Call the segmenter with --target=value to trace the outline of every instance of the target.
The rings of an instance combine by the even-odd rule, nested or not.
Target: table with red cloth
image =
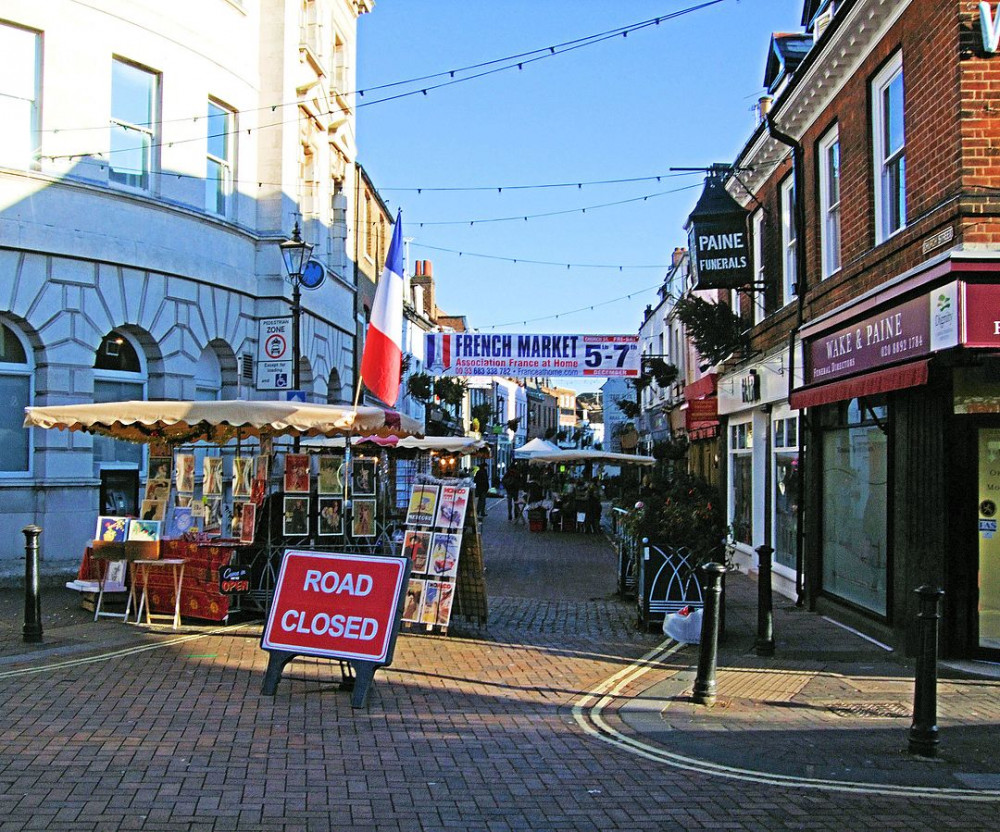
[[[219,592],[219,567],[232,563],[239,544],[235,541],[200,542],[180,540],[163,540],[161,544],[161,559],[182,559],[186,561],[181,592],[181,616],[189,618],[195,618],[213,621],[225,621],[229,613],[230,597]],[[167,571],[156,570],[150,572],[148,594],[151,610],[155,613],[171,614],[174,609],[173,582]]]

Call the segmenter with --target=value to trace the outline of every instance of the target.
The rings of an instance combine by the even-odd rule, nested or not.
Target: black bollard
[[[721,581],[726,570],[722,564],[713,562],[702,565],[699,569],[704,577],[703,590],[704,605],[698,668],[693,690],[693,700],[696,704],[713,705],[716,699],[716,673],[720,612]]]
[[[40,643],[42,639],[42,624],[39,577],[39,551],[38,540],[42,529],[36,525],[29,525],[22,529],[25,539],[25,568],[23,641],[29,643]]]
[[[936,698],[939,602],[944,593],[942,589],[928,585],[923,585],[915,590],[919,597],[920,610],[918,614],[919,628],[919,650],[917,656],[913,714],[913,720],[909,733],[909,753],[926,757],[936,757],[939,740],[936,719]]]
[[[755,652],[760,656],[773,656],[775,651],[773,627],[772,568],[772,562],[773,548],[765,544],[756,548],[759,560],[758,579],[758,598],[757,635],[755,645]]]

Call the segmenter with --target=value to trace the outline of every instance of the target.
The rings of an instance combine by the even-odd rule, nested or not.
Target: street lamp
[[[287,276],[292,285],[292,336],[293,388],[298,396],[301,387],[300,364],[300,329],[301,307],[301,290],[303,271],[314,246],[305,242],[301,239],[298,221],[296,220],[291,237],[279,244]],[[293,441],[293,451],[299,452],[299,439],[297,435]]]
[[[296,220],[291,239],[287,239],[279,245],[288,279],[292,285],[292,336],[293,388],[296,392],[301,389],[300,380],[300,328],[301,306],[301,287],[303,271],[314,246],[301,240],[299,225]]]

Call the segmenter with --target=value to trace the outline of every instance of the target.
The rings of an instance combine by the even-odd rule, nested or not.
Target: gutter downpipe
[[[797,227],[796,262],[796,286],[797,308],[796,321],[789,334],[789,364],[788,397],[790,402],[794,389],[796,337],[803,324],[805,295],[807,291],[805,239],[806,217],[804,198],[804,152],[802,144],[776,127],[772,116],[769,112],[765,117],[768,131],[773,138],[792,149],[795,204],[795,219]],[[804,513],[805,447],[803,443],[804,423],[800,418],[797,432],[799,471],[797,481],[796,554],[796,606],[804,607],[805,595],[803,576],[804,560],[804,542],[803,525]]]

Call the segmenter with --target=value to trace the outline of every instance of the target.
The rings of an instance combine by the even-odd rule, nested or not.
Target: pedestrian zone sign
[[[257,360],[257,373],[256,386],[258,390],[283,390],[290,389],[293,366],[292,357],[293,349],[291,332],[292,326],[292,318],[274,318],[259,320]]]

